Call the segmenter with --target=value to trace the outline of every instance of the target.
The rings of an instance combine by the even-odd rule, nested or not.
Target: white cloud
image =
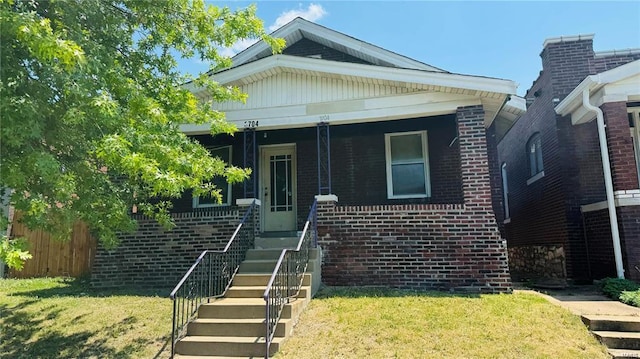
[[[230,57],[247,48],[258,41],[260,39],[242,39],[235,43],[229,48],[224,48],[220,49],[219,53],[224,56],[228,56]]]
[[[300,8],[286,11],[280,14],[273,24],[267,28],[271,32],[283,26],[297,17],[303,18],[309,21],[316,21],[324,17],[327,13],[325,9],[321,5],[312,3],[306,8],[298,7]],[[238,53],[247,48],[258,41],[258,39],[244,39],[235,43],[229,48],[224,48],[220,49],[219,54],[226,56],[233,56]]]
[[[291,21],[297,17],[300,17],[310,21],[316,21],[324,17],[327,13],[325,9],[321,5],[312,3],[305,9],[301,8],[286,11],[280,14],[280,15],[270,27],[269,25],[269,31],[273,31],[281,27]]]

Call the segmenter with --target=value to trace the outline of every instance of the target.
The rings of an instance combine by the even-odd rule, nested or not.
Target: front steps
[[[609,348],[609,352],[614,359],[623,358],[640,358],[640,317],[630,316],[590,315],[583,315],[582,319],[589,329],[598,340]]]
[[[245,260],[241,265],[225,297],[202,305],[198,311],[198,318],[188,325],[186,337],[176,343],[174,358],[182,359],[263,358],[266,350],[265,335],[265,317],[266,313],[265,302],[262,297],[268,282],[283,248],[291,248],[293,243],[297,244],[297,238],[256,238],[256,249],[249,249]],[[291,333],[299,316],[319,286],[320,268],[319,249],[311,249],[310,254],[310,261],[303,279],[303,284],[298,296],[285,306],[270,348],[270,356],[275,354],[281,345]]]

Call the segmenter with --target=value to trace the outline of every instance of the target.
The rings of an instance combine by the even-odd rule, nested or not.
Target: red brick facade
[[[398,287],[463,290],[467,291],[498,292],[509,291],[511,287],[505,244],[498,231],[491,203],[491,193],[483,110],[481,106],[472,106],[459,109],[456,115],[458,129],[462,183],[464,204],[398,204],[353,206],[322,202],[318,208],[320,244],[323,248],[323,281],[331,285],[381,285]]]
[[[203,250],[218,250],[223,249],[243,217],[247,207],[235,207],[188,213],[173,214],[172,218],[176,227],[167,231],[154,220],[141,216],[137,217],[138,231],[120,235],[121,243],[114,251],[107,251],[102,246],[98,247],[92,270],[92,285],[103,288],[124,286],[162,290],[169,290],[174,287]]]
[[[582,213],[582,206],[606,200],[596,121],[573,126],[570,116],[557,116],[554,109],[586,76],[611,69],[640,58],[640,53],[634,52],[606,56],[594,53],[591,37],[573,39],[549,41],[541,54],[543,69],[526,96],[528,108],[498,145],[499,161],[507,163],[511,220],[504,227],[512,263],[548,263],[547,268],[557,268],[557,263],[564,261],[566,268],[552,273],[534,268],[511,268],[514,279],[537,279],[562,277],[580,282],[615,274],[609,222],[605,212]],[[615,190],[638,189],[638,181],[627,115],[627,104],[623,102],[606,103],[601,107],[605,116]],[[536,132],[542,137],[542,152],[545,176],[534,181],[530,180],[527,153],[524,144]],[[621,218],[620,231],[629,226],[629,220]],[[625,240],[635,243],[634,238],[625,233]],[[620,214],[632,210],[628,208],[618,208]],[[631,247],[622,251],[632,252]]]

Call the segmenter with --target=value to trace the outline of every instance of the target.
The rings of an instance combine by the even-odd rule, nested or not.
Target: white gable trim
[[[431,85],[452,88],[472,90],[489,93],[495,93],[511,95],[516,93],[517,84],[513,81],[475,76],[407,69],[392,68],[362,64],[358,64],[282,55],[275,55],[238,67],[229,69],[214,75],[214,79],[221,84],[246,83],[251,77],[261,73],[278,72],[285,68],[292,70],[310,71],[321,74],[350,78],[356,77],[424,85]]]
[[[595,75],[588,76],[558,104],[555,108],[556,113],[562,116],[571,115],[572,124],[575,125],[588,122],[595,118],[594,114],[583,108],[582,103],[582,94],[584,90],[589,90],[591,97],[591,103],[597,106],[610,102],[629,101],[635,101],[640,99],[640,59]]]
[[[304,36],[304,33],[312,34],[326,39],[333,43],[353,49],[361,53],[372,57],[401,68],[409,68],[443,72],[443,70],[384,49],[314,23],[301,18],[297,18],[273,32],[270,36],[278,38],[291,39],[295,37],[295,32],[300,32],[297,37]],[[259,41],[236,55],[232,58],[234,66],[239,66],[251,61],[265,53],[271,53],[271,48],[263,41]]]

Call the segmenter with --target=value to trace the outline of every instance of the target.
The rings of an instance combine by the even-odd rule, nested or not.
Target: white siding
[[[222,103],[216,106],[218,110],[227,111],[275,107],[356,99],[381,97],[391,95],[409,93],[425,89],[394,86],[374,80],[367,82],[356,82],[349,79],[316,76],[302,73],[282,72],[248,84],[240,85],[241,90],[249,95],[246,104],[231,102]]]

